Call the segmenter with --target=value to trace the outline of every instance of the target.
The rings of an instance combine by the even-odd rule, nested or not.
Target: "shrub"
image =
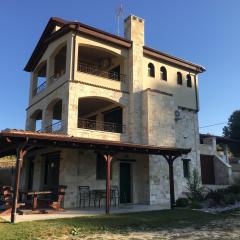
[[[234,184],[224,189],[220,189],[213,191],[215,190],[210,190],[206,196],[206,199],[209,200],[210,205],[222,205],[220,204],[229,205],[233,204],[237,201],[240,201],[240,195],[239,191],[240,189],[240,185]]]
[[[231,205],[235,204],[236,200],[236,195],[232,193],[224,195],[223,199],[223,203],[227,205]]]
[[[191,204],[191,208],[194,209],[201,209],[202,207],[201,203],[198,201],[192,201]]]
[[[176,206],[179,207],[185,207],[189,206],[189,200],[186,198],[178,198],[176,201]]]
[[[217,204],[220,204],[223,200],[225,192],[223,189],[219,189],[217,190],[210,190],[206,197],[206,199],[208,199],[212,200],[212,204],[214,205],[215,204],[219,205]]]
[[[193,172],[188,179],[187,184],[187,196],[189,200],[194,201],[202,201],[204,198],[204,194],[205,188],[202,186],[201,181],[201,177],[200,177],[198,172],[197,169],[194,169]]]
[[[236,194],[240,194],[240,184],[234,184],[230,186],[226,189],[227,191],[227,192]]]
[[[240,194],[236,194],[236,201],[240,201]]]

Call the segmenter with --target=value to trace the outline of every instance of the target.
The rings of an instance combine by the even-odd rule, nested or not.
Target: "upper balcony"
[[[58,98],[50,102],[47,107],[43,110],[39,109],[33,112],[29,117],[28,125],[28,129],[32,131],[45,132],[59,134],[57,133],[69,134],[74,136],[83,137],[89,137],[98,139],[121,140],[126,139],[127,135],[126,126],[126,110],[123,106],[116,102],[111,101],[105,98],[88,97],[78,98],[78,108],[77,115],[74,115],[74,124],[70,120],[70,124],[65,115],[62,100]],[[68,118],[73,120],[73,116],[72,116]]]
[[[86,46],[81,46],[81,44],[78,48],[77,71],[75,76],[76,80],[84,83],[116,90],[124,91],[128,91],[128,76],[126,73],[126,61],[124,57],[118,54],[116,54],[105,49]]]
[[[66,66],[67,64],[66,59],[67,49],[66,45],[62,46],[61,46],[55,50],[49,58],[49,59],[44,61],[38,65],[38,66],[33,73],[33,77],[32,96],[33,97],[37,96],[44,92],[47,87],[51,85],[63,76],[66,72]]]

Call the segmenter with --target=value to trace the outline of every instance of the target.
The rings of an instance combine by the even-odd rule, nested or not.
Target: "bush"
[[[234,184],[230,186],[226,189],[227,192],[236,194],[240,194],[240,184]]]
[[[239,194],[240,189],[240,185],[236,184],[234,184],[224,189],[220,189],[213,191],[215,190],[210,190],[206,196],[206,199],[209,200],[210,205],[212,206],[217,205],[222,205],[220,204],[227,205],[231,205],[236,203],[236,201],[240,201],[240,192]]]
[[[220,204],[223,200],[225,192],[224,189],[219,189],[217,190],[210,190],[206,197],[206,199],[212,200],[212,204],[215,205],[213,204],[217,205]]]
[[[204,195],[205,189],[202,185],[201,182],[201,178],[196,168],[195,170],[194,168],[193,172],[188,179],[187,184],[187,196],[189,200],[194,201],[202,201],[204,199]]]
[[[185,207],[189,206],[189,200],[186,198],[178,198],[176,201],[176,206],[179,207]]]
[[[202,207],[201,203],[198,201],[192,201],[191,204],[191,208],[194,209],[201,209]]]
[[[236,194],[236,201],[240,201],[240,194]]]
[[[224,195],[223,199],[223,203],[227,205],[231,205],[235,204],[236,200],[236,195],[232,193]]]

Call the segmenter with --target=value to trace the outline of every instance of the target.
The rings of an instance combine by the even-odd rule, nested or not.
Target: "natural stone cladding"
[[[55,42],[53,41],[41,60],[48,61],[48,71],[53,72],[52,59],[53,54],[63,43],[67,44],[66,73],[55,81],[50,83],[47,75],[47,88],[36,96],[31,97],[34,85],[31,80],[29,106],[27,110],[26,128],[32,130],[37,121],[32,117],[37,110],[42,110],[42,129],[51,124],[53,117],[53,110],[49,110],[53,103],[62,99],[62,132],[70,136],[85,138],[117,141],[153,145],[165,147],[191,148],[191,153],[175,160],[174,165],[175,194],[176,199],[186,193],[186,180],[183,175],[183,165],[182,158],[190,159],[190,171],[196,168],[200,172],[199,129],[198,124],[197,73],[184,67],[144,54],[144,20],[135,16],[129,16],[125,21],[125,38],[132,44],[129,48],[100,39],[91,37],[86,34],[78,35],[72,32]],[[169,190],[169,170],[167,161],[161,156],[116,153],[113,160],[113,170],[111,184],[120,187],[120,162],[127,162],[131,164],[131,203],[164,204],[169,204],[170,195]],[[60,153],[60,168],[59,183],[67,186],[64,205],[68,208],[79,207],[79,185],[88,186],[92,189],[105,189],[105,181],[96,179],[96,153],[85,149],[74,150],[64,149],[58,149]],[[85,98],[91,98],[108,101],[115,107],[122,107],[122,122],[126,129],[123,133],[108,132],[100,129],[96,130],[98,120],[106,109],[103,103],[100,109],[82,115],[84,120],[91,120],[95,116],[95,128],[85,129],[78,126],[78,119],[81,107],[78,101]],[[120,81],[120,79],[111,79],[106,73],[102,75],[101,71],[94,73],[94,68],[84,72],[78,69],[78,60],[84,60],[85,55],[92,51],[88,56],[97,58],[95,53],[103,53],[104,57],[114,56],[111,64],[115,63],[114,67],[119,66],[121,75],[127,76],[127,81]],[[55,149],[46,149],[31,153],[34,158],[33,190],[43,187],[44,167],[44,159],[43,154],[57,150]],[[28,172],[28,165],[24,162],[22,174],[22,187],[27,184]],[[167,69],[168,79],[163,81],[160,69],[163,65]],[[188,73],[192,75],[192,87],[187,87],[185,79]],[[155,75],[150,77],[148,66],[151,62],[155,67]],[[182,73],[182,84],[177,84],[177,72]],[[180,112],[180,117],[175,119],[176,110]],[[83,59],[78,58],[83,50]],[[32,72],[32,81],[35,77],[34,71]]]

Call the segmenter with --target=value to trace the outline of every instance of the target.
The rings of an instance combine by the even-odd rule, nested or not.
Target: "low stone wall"
[[[222,159],[217,156],[214,156],[215,180],[216,185],[228,185],[232,183],[232,168],[229,164],[224,162]]]

